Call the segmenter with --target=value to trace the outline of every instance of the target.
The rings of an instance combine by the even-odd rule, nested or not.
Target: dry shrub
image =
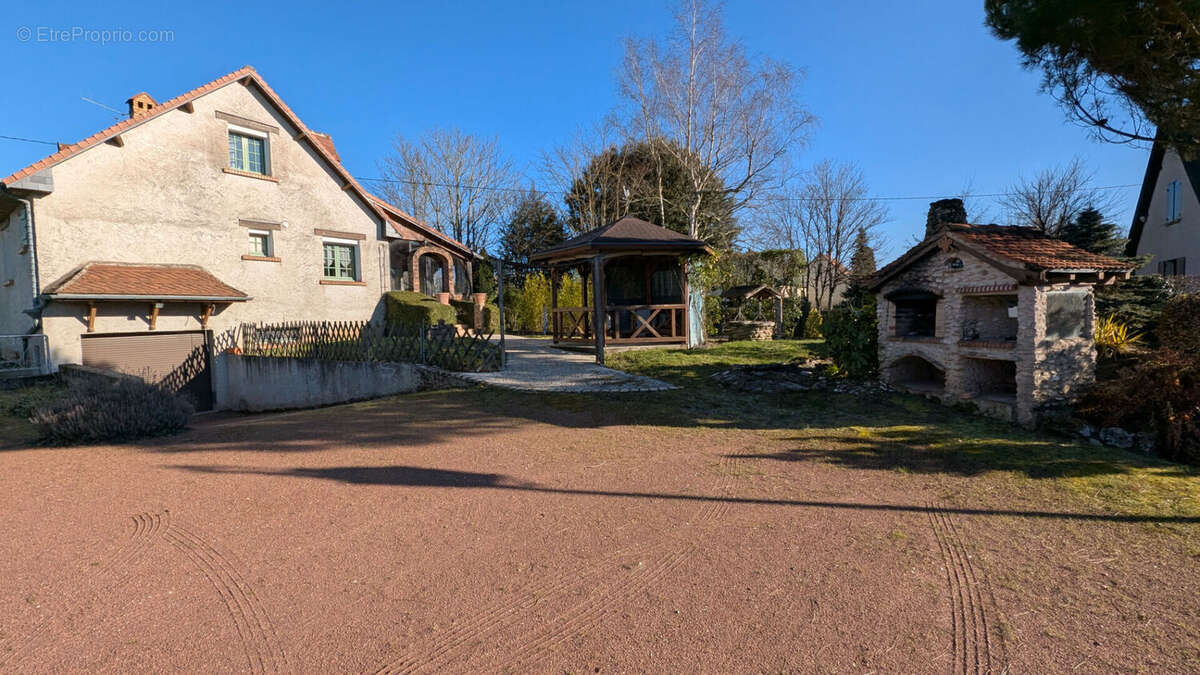
[[[1174,297],[1165,304],[1158,323],[1159,340],[1163,347],[1188,354],[1200,355],[1200,293],[1192,293]]]
[[[1089,420],[1102,426],[1119,426],[1129,429],[1153,432],[1157,438],[1160,452],[1166,459],[1200,465],[1200,354],[1189,354],[1164,348],[1149,353],[1131,365],[1118,371],[1113,378],[1097,383],[1080,402],[1079,411]]]
[[[172,434],[185,428],[194,410],[190,402],[179,396],[135,378],[123,378],[118,380],[90,379],[73,382],[58,399],[35,410],[30,418],[38,427],[44,441],[60,445],[128,440]]]

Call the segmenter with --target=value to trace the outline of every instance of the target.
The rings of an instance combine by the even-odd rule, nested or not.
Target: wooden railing
[[[567,308],[554,308],[551,313],[553,327],[552,332],[555,342],[590,342],[594,340],[591,328],[593,307],[569,307]]]
[[[630,342],[645,343],[666,343],[686,341],[686,305],[682,304],[640,305],[610,306],[606,307],[607,324],[606,340],[615,344]]]
[[[686,305],[682,304],[664,305],[631,305],[609,306],[605,308],[605,340],[611,344],[632,343],[681,343],[686,341]],[[593,341],[592,325],[593,307],[570,307],[552,309],[553,334],[555,342],[576,342],[589,343]]]

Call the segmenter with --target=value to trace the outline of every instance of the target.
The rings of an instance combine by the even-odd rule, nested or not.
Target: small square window
[[[358,248],[357,244],[327,241],[323,245],[324,256],[323,261],[323,275],[325,279],[343,281],[358,281]]]
[[[267,138],[231,130],[228,135],[229,141],[229,164],[231,169],[264,175],[268,175],[267,150]]]
[[[249,241],[250,247],[249,254],[254,256],[265,257],[270,257],[272,253],[271,233],[268,231],[250,230],[249,235]]]

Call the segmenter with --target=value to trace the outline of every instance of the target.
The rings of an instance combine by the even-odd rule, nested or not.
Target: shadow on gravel
[[[784,452],[743,455],[752,460],[815,461],[862,469],[890,469],[923,474],[938,473],[972,476],[992,471],[1015,471],[1032,478],[1114,475],[1150,470],[1161,476],[1187,477],[1200,475],[1200,471],[1136,454],[1028,432],[1003,423],[968,415],[912,397],[899,396],[876,400],[829,394],[756,395],[722,392],[718,396],[706,389],[634,394],[531,394],[479,388],[419,393],[360,403],[282,413],[234,414],[197,420],[193,429],[178,436],[142,442],[149,451],[168,453],[219,451],[256,452],[319,452],[349,444],[367,448],[427,447],[441,443],[469,443],[534,423],[572,429],[599,429],[614,426],[764,430],[796,443],[794,448]]]
[[[331,480],[352,484],[387,485],[404,487],[489,488],[574,496],[713,502],[769,506],[821,508],[919,513],[944,512],[955,514],[1130,523],[1200,524],[1200,517],[1118,515],[1026,510],[983,509],[911,505],[752,498],[666,493],[558,488],[516,481],[501,474],[469,472],[397,465],[370,467],[346,466],[319,468],[298,467],[289,469],[247,468],[230,466],[174,465],[167,468],[200,473],[248,475]]]
[[[789,437],[800,446],[782,452],[737,454],[728,456],[742,459],[799,462],[816,461],[854,469],[899,471],[907,473],[930,474],[936,473],[974,476],[994,471],[1019,473],[1034,479],[1085,477],[1148,471],[1159,477],[1185,477],[1200,476],[1200,470],[1110,448],[1032,438],[992,438],[964,433],[962,429],[932,425],[883,427],[857,426],[833,435],[823,428]]]

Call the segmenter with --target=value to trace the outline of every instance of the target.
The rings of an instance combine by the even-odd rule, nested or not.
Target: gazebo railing
[[[610,305],[605,308],[605,340],[611,344],[634,343],[646,344],[659,343],[682,343],[686,341],[687,320],[685,304],[664,304],[660,305]],[[593,307],[569,307],[551,309],[554,341],[589,343],[595,339],[592,330]]]
[[[607,323],[606,339],[615,344],[626,343],[686,342],[686,304],[656,304],[654,305],[630,305],[606,307]]]
[[[568,307],[551,309],[554,342],[590,342],[594,340],[591,328],[593,307]]]

